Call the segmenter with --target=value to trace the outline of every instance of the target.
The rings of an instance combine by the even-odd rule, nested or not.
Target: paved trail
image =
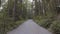
[[[16,29],[12,31],[7,33],[8,34],[50,34],[52,33],[38,25],[32,20],[28,20],[25,22]]]

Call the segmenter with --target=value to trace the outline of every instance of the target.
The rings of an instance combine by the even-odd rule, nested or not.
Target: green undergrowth
[[[60,20],[56,20],[55,22],[54,20],[50,27],[50,31],[51,31],[55,34],[60,34]]]
[[[5,32],[11,31],[16,28],[24,22],[25,20],[21,18],[22,19],[14,22],[12,18],[5,18],[1,17],[0,20],[0,34],[4,34],[4,32],[7,33]]]
[[[52,23],[53,20],[49,18],[45,17],[41,17],[41,15],[39,18],[39,16],[35,18],[34,21],[41,26],[45,28],[49,28]]]
[[[20,20],[15,22],[11,21],[0,22],[0,33],[2,33],[10,31],[16,28],[24,22],[24,20]]]
[[[54,18],[48,17],[50,18],[46,17],[38,17],[40,16],[36,17],[35,16],[34,20],[36,23],[45,28],[52,32],[54,33],[52,34],[60,34],[60,20],[58,20],[53,17]]]

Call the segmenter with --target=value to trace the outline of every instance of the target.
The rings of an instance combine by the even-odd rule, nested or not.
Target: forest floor
[[[44,28],[35,23],[32,19],[30,19],[26,21],[17,28],[9,32],[6,33],[8,34],[53,34]]]

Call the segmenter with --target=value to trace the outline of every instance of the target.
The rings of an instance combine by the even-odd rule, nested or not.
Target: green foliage
[[[49,28],[52,23],[52,19],[45,17],[43,17],[39,16],[41,17],[36,17],[36,19],[34,19],[37,23],[38,24],[43,27],[45,28]]]
[[[24,22],[25,19],[24,18],[22,18],[22,16],[18,16],[20,20],[18,20],[18,21],[14,22],[13,17],[10,17],[8,16],[8,8],[7,5],[3,7],[3,9],[1,10],[1,12],[0,12],[0,34],[4,34],[4,32],[6,33],[6,32],[10,31],[18,27],[19,25],[22,24],[22,22]],[[19,7],[19,8],[21,8]],[[12,6],[12,5],[11,6]],[[11,7],[12,8],[12,7]]]
[[[57,3],[56,2],[57,0],[42,0],[42,3],[40,1],[34,0],[35,1],[35,5],[33,5],[34,3],[33,2],[29,2],[29,0],[23,0],[23,3],[22,0],[21,1],[20,0],[18,1],[16,0],[16,2],[13,0],[9,0],[8,3],[6,3],[6,6],[4,5],[2,11],[0,12],[0,33],[3,33],[5,31],[5,32],[11,31],[12,30],[19,26],[18,25],[22,24],[22,22],[24,22],[25,19],[32,18],[33,17],[33,19],[37,22],[37,24],[39,24],[41,26],[48,29],[48,28],[51,28],[51,29],[54,33],[56,33],[56,34],[60,34],[60,21],[54,21],[54,18],[56,16],[56,11],[55,11],[55,8],[57,5],[56,5]],[[33,16],[32,16],[33,11],[35,11]],[[11,15],[12,17],[8,16]],[[15,22],[14,20],[16,20]],[[17,19],[14,18],[17,18]],[[36,6],[34,7],[34,6]],[[14,8],[14,7],[16,7]],[[31,11],[32,10],[32,12]],[[43,11],[43,10],[45,10]],[[8,14],[10,14],[8,15]],[[17,19],[19,19],[17,20]],[[0,3],[1,4],[1,3]],[[14,10],[15,9],[15,10]],[[31,13],[30,13],[31,12]],[[29,13],[30,13],[30,14]],[[53,21],[54,21],[54,22]],[[51,27],[50,27],[51,26]]]
[[[21,17],[18,18],[22,19],[15,22],[14,23],[13,18],[7,16],[7,14],[8,16],[7,11],[2,11],[4,12],[0,12],[0,33],[3,34],[4,31],[5,33],[14,29],[20,25],[20,23],[21,25],[23,21],[24,23],[24,19]]]
[[[45,28],[50,29],[49,31],[53,32],[55,34],[60,34],[60,20],[55,20],[57,19],[53,16],[54,17],[48,17],[38,16],[34,18],[35,22],[41,26]]]
[[[60,34],[60,20],[57,20],[56,22],[55,20],[51,26],[51,30],[56,34]]]
[[[21,20],[14,22],[13,19],[9,18],[6,19],[5,17],[4,21],[3,19],[1,23],[1,19],[0,22],[0,33],[3,33],[4,31],[7,32],[12,30],[19,26],[21,24],[23,24],[21,23],[25,21],[23,20]]]

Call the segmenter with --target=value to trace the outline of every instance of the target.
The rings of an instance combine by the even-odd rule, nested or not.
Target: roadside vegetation
[[[31,0],[33,1],[25,0],[8,0],[3,6],[2,3],[6,2],[3,0],[2,1],[0,0],[0,33],[3,34],[5,34],[7,32],[12,30],[16,28],[20,25],[26,20],[29,19],[33,19],[36,23],[45,28],[52,32],[54,33],[52,34],[60,34],[60,0],[40,0],[42,1],[38,0]],[[2,7],[4,8],[1,8]],[[4,32],[4,33],[3,33],[3,32]]]
[[[35,3],[36,8],[34,9],[36,9],[36,13],[34,14],[36,14],[34,18],[33,18],[35,22],[44,28],[48,29],[50,31],[54,34],[60,34],[60,17],[59,19],[60,14],[60,10],[59,7],[60,9],[59,5],[60,6],[58,1],[60,0],[48,0],[50,1],[46,0],[43,0],[41,4],[44,4],[41,6],[40,7],[38,3],[40,3],[35,0],[35,1],[36,5]],[[38,5],[39,6],[41,10],[39,10]],[[45,10],[45,12],[41,12],[44,10]],[[39,11],[37,14],[37,10]],[[42,7],[42,8],[41,9],[41,7]],[[44,8],[43,9],[43,7],[44,7]],[[40,12],[42,13],[39,13]],[[37,9],[37,8],[38,8],[38,9]]]

